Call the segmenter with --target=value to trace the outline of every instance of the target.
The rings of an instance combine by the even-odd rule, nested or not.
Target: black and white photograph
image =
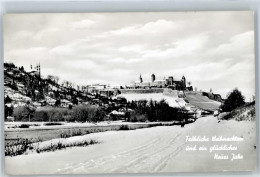
[[[255,98],[255,50],[254,11],[184,11],[182,12],[124,12],[102,13],[8,13],[3,16],[4,122],[4,149],[5,173],[9,175],[97,174],[156,174],[182,172],[237,172],[254,171],[257,167],[256,117]]]

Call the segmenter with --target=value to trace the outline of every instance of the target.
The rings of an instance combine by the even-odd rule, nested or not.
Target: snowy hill
[[[253,103],[249,104],[247,104],[243,106],[239,107],[234,110],[230,112],[225,112],[219,115],[219,119],[227,120],[231,120],[244,121],[244,120],[255,121],[256,116],[255,111],[255,104]]]
[[[83,92],[72,87],[68,85],[63,85],[59,84],[57,80],[54,79],[54,76],[45,78],[41,77],[40,71],[30,70],[26,71],[23,67],[18,67],[11,63],[4,63],[4,83],[5,105],[9,107],[14,106],[12,107],[23,106],[29,104],[36,107],[48,105],[52,105],[53,106],[58,103],[64,107],[68,107],[71,104],[77,103],[82,100],[83,96]],[[60,100],[59,102],[56,100]]]
[[[221,105],[221,103],[217,101],[212,100],[205,96],[204,96],[198,92],[199,93],[193,92],[185,92],[185,97],[186,95],[185,100],[186,100],[191,104],[201,109],[211,111],[218,110],[220,105]]]

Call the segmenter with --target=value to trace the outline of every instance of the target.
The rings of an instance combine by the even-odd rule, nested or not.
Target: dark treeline
[[[72,122],[97,122],[107,120],[123,120],[133,122],[143,122],[148,121],[152,122],[157,121],[171,121],[175,120],[179,121],[188,119],[189,116],[186,110],[179,108],[171,108],[168,104],[164,99],[158,102],[154,101],[144,101],[135,101],[129,102],[125,105],[124,109],[125,114],[117,117],[110,115],[108,110],[101,106],[93,105],[88,104],[88,105],[83,104],[75,106],[71,109],[62,108],[56,107],[47,107],[43,109],[31,109],[30,107],[24,106],[18,107],[14,110],[13,115],[16,121],[34,121],[57,122],[61,121]]]
[[[29,107],[23,106],[17,107],[14,111],[13,115],[15,119],[15,121],[33,121],[38,122],[36,121],[51,122],[65,122],[63,121],[70,122],[96,122],[104,120],[105,116],[105,112],[103,108],[98,106],[92,105],[79,105],[70,109],[54,107],[50,107],[43,109],[38,109],[38,110],[27,108]]]
[[[129,108],[133,110],[130,114],[129,121],[136,122],[142,121],[140,122],[148,121],[152,121],[150,122],[159,121],[168,121],[179,120],[177,121],[185,120],[189,118],[187,111],[181,108],[174,108],[169,106],[167,102],[164,99],[160,101],[159,102],[150,100],[149,103],[147,100],[137,101],[133,101],[129,103]]]

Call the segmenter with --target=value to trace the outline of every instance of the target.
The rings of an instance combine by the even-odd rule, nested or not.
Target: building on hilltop
[[[210,99],[217,101],[222,102],[223,100],[220,94],[214,94],[212,91],[212,90],[209,92],[202,92],[202,95],[205,96],[206,96]]]
[[[40,64],[37,64],[34,68],[31,64],[30,69],[28,72],[29,73],[32,75],[39,75],[40,77],[41,73],[41,68]]]
[[[163,80],[156,79],[156,78],[155,74],[152,74],[151,77],[151,81],[144,81],[142,78],[141,74],[140,73],[139,81],[135,81],[132,86],[134,88],[170,88],[174,90],[193,90],[192,87],[193,86],[187,87],[186,86],[186,80],[185,76],[182,76],[181,80],[177,80],[172,76],[170,76],[166,79],[161,79]]]

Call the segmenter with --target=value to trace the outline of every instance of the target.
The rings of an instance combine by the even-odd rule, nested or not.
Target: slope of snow
[[[129,93],[125,94],[121,94],[116,96],[119,97],[123,97],[127,99],[127,101],[133,101],[146,100],[148,101],[152,99],[152,100],[160,102],[164,98],[169,105],[169,106],[174,107],[181,107],[185,106],[185,101],[184,103],[183,99],[166,95],[165,95],[162,93],[144,93],[140,94],[136,93]],[[177,99],[177,103],[176,101]]]
[[[94,139],[102,143],[83,147],[75,147],[53,152],[46,152],[38,154],[34,153],[12,157],[5,157],[6,172],[13,175],[18,174],[75,174],[98,173],[148,173],[171,172],[199,172],[222,171],[236,171],[253,170],[256,166],[256,150],[254,147],[256,144],[256,123],[243,121],[239,122],[233,121],[223,121],[219,122],[215,117],[210,116],[198,119],[195,123],[186,125],[183,129],[180,126],[158,127],[126,131],[114,131],[98,133],[64,139],[62,141],[66,143]],[[223,142],[195,142],[186,142],[186,136],[204,136],[211,137],[220,135],[226,137],[236,136],[245,138],[243,142],[233,142],[239,149],[234,153],[239,153],[244,155],[244,159],[232,161],[230,160],[213,160],[214,153],[199,151],[193,152],[185,151],[185,146],[201,145],[210,146],[223,144]],[[43,146],[51,142],[47,141],[39,145]],[[221,153],[226,153],[230,154],[232,152],[218,152]],[[59,141],[58,138],[51,143]]]
[[[213,110],[211,111],[218,110],[221,104],[220,102],[209,99],[208,97],[197,94],[186,94],[185,100],[186,98],[189,102],[191,104],[201,109],[208,110]]]

